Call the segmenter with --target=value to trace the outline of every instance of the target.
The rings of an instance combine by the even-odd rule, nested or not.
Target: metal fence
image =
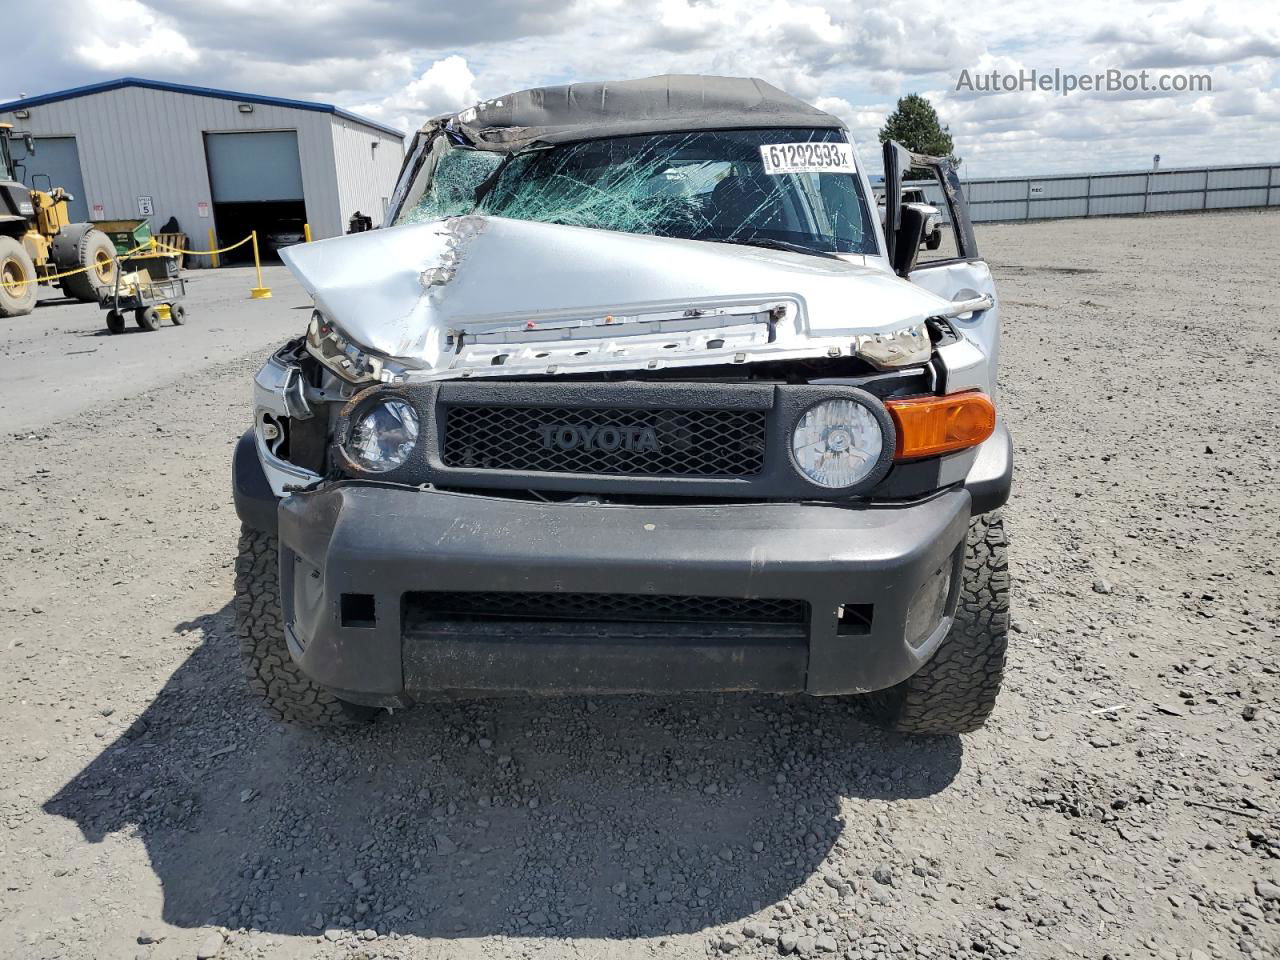
[[[1137,172],[1098,173],[969,180],[963,182],[974,222],[1008,221],[1280,206],[1280,164],[1260,164],[1169,169]],[[911,181],[909,187],[923,187],[929,201],[947,212],[940,187],[931,181]]]

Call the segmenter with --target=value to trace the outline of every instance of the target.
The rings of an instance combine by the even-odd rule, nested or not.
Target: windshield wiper
[[[772,238],[759,237],[748,240],[736,238],[732,239],[718,238],[709,241],[714,242],[741,245],[755,246],[835,259],[844,262],[835,252],[817,249],[800,244]]]

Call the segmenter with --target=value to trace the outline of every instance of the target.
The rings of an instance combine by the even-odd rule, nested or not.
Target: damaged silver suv
[[[391,200],[387,228],[283,249],[282,255],[316,304],[307,334],[274,354],[256,377],[254,425],[235,449],[233,494],[243,526],[237,570],[237,625],[249,684],[279,718],[315,724],[350,722],[433,697],[523,693],[728,691],[860,695],[880,721],[902,731],[949,734],[979,728],[993,708],[1005,661],[1009,585],[1001,508],[1012,484],[1011,440],[994,406],[999,318],[990,271],[978,255],[958,178],[948,162],[885,145],[886,215],[881,226],[864,169],[841,121],[755,79],[667,76],[526,90],[429,122],[416,135]],[[955,255],[918,265],[926,217],[902,196],[906,170],[931,172],[942,186]]]

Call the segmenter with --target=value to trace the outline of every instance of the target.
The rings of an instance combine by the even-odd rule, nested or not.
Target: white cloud
[[[94,24],[92,39],[74,47],[75,56],[86,65],[97,70],[134,72],[149,63],[162,62],[169,68],[191,66],[199,61],[200,55],[181,32],[164,22],[138,0],[90,0],[83,11],[85,22]]]
[[[465,58],[459,55],[452,55],[436,61],[417,78],[408,84],[399,95],[392,95],[397,105],[420,110],[427,116],[463,108],[479,100],[480,96],[475,87],[476,77],[470,69]]]
[[[1026,173],[1141,166],[1157,151],[1170,163],[1275,160],[1274,131],[1280,109],[1280,5],[1221,0],[1208,6],[1196,0],[1127,5],[1108,0],[1076,0],[1068,6],[974,0],[962,10],[943,0],[664,0],[648,8],[623,0],[471,0],[466,4],[409,4],[384,0],[48,0],[45,18],[95,26],[72,46],[35,34],[5,62],[29,95],[129,73],[337,103],[409,130],[437,113],[534,85],[645,76],[667,72],[759,76],[846,119],[868,158],[876,155],[875,135],[896,98],[913,91],[930,97],[973,173]],[[1214,89],[1195,93],[968,93],[954,89],[961,69],[1032,69],[1091,73],[1111,68],[1210,73]]]

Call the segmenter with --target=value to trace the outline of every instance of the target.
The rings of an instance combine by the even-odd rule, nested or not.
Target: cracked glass
[[[816,253],[876,253],[875,237],[858,176],[842,172],[765,173],[759,147],[777,143],[845,142],[841,131],[826,129],[768,129],[618,137],[523,151],[505,160],[493,154],[447,145],[435,164],[433,177],[421,200],[400,222],[416,222],[467,213],[486,213],[510,218],[697,240],[749,244]]]

